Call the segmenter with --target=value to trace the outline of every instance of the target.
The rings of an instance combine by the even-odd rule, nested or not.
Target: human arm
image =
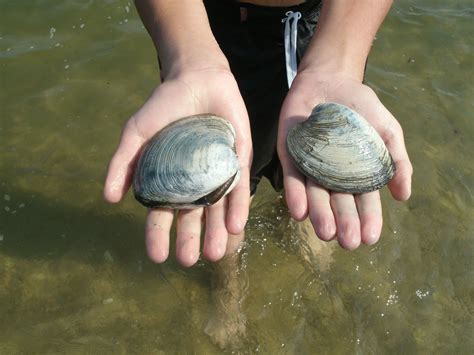
[[[104,189],[104,196],[108,202],[119,202],[129,188],[135,163],[144,144],[156,132],[172,121],[190,115],[209,112],[223,117],[230,121],[236,130],[236,148],[241,168],[241,177],[239,183],[227,197],[209,208],[178,212],[177,219],[177,246],[176,250],[178,261],[185,266],[193,265],[198,259],[202,218],[205,214],[206,228],[203,252],[207,258],[214,261],[222,257],[226,249],[228,233],[237,234],[242,232],[248,216],[249,200],[249,171],[251,160],[251,140],[247,113],[234,78],[230,71],[227,60],[221,51],[211,32],[203,3],[199,0],[136,0],[137,9],[154,43],[159,55],[164,82],[155,89],[150,97],[125,125],[119,145],[110,163]],[[148,254],[152,260],[159,262],[166,260],[169,250],[169,235],[174,214],[172,210],[158,209],[148,211],[145,234]]]
[[[152,40],[159,55],[161,68],[163,76],[169,79],[184,72],[207,69],[213,69],[229,70],[228,62],[218,45],[211,31],[204,6],[202,0],[135,0],[136,7],[143,22]]]
[[[315,105],[325,102],[337,102],[349,106],[366,118],[381,136],[388,148],[396,164],[397,172],[389,187],[393,197],[399,200],[406,200],[410,196],[412,168],[405,148],[402,130],[399,124],[378,99],[375,93],[362,82],[366,60],[376,33],[391,6],[391,1],[385,0],[325,0],[323,6],[317,29],[298,68],[298,73],[285,100],[281,111],[279,128],[278,151],[283,168],[286,197],[291,215],[298,220],[303,220],[308,214],[319,237],[324,240],[330,240],[336,237],[341,245],[348,249],[354,249],[362,242],[366,244],[374,244],[379,238],[382,226],[382,216],[380,198],[378,191],[366,194],[354,195],[330,192],[303,177],[292,163],[286,150],[285,141],[288,130],[294,125],[307,117]]]

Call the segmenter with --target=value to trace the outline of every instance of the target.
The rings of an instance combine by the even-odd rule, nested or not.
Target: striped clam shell
[[[140,157],[135,172],[133,183],[135,198],[146,207],[153,208],[175,208],[184,209],[210,205],[216,202],[233,188],[240,178],[240,168],[235,149],[235,132],[232,126],[227,120],[211,114],[201,114],[180,119],[170,124],[158,132],[151,138]]]
[[[346,106],[335,103],[324,103],[315,107],[307,120],[296,125],[289,131],[286,142],[287,149],[295,164],[302,173],[320,185],[330,190],[355,194],[364,193],[380,189],[392,179],[395,173],[395,165],[382,139],[369,123],[360,115]]]

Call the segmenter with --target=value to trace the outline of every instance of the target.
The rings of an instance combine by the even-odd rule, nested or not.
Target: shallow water
[[[86,1],[0,1],[0,353],[217,353],[221,351],[204,331],[216,304],[210,295],[212,266],[204,261],[190,269],[183,269],[172,259],[160,266],[147,261],[143,241],[144,210],[129,195],[121,205],[107,205],[100,197],[105,168],[117,142],[123,122],[140,106],[158,81],[155,53],[131,2],[118,0]],[[473,8],[472,1],[403,1],[395,3],[378,36],[370,56],[366,80],[404,127],[407,147],[415,169],[412,198],[406,203],[396,202],[383,190],[384,226],[381,242],[349,253],[337,247],[322,248],[309,262],[300,256],[304,247],[296,236],[299,228],[289,220],[282,198],[265,183],[260,187],[251,211],[241,269],[242,310],[246,317],[246,334],[239,350],[246,352],[279,353],[473,353],[474,212],[473,117],[474,39]]]

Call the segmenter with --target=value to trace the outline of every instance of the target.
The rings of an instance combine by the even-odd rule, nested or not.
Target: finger
[[[278,153],[282,167],[286,202],[288,206],[291,217],[298,221],[302,221],[308,216],[308,205],[307,194],[305,184],[305,178],[297,169],[294,164],[290,159],[286,150],[286,145],[282,148],[283,143],[279,145]]]
[[[383,222],[382,215],[382,211],[379,191],[372,192],[355,196],[355,200],[361,224],[361,242],[370,246],[378,241],[381,233]]]
[[[250,204],[250,180],[248,168],[241,168],[241,174],[239,182],[228,196],[228,209],[227,216],[221,219],[226,222],[227,230],[232,234],[238,234],[242,233],[247,222]]]
[[[390,127],[389,133],[386,135],[385,143],[394,161],[396,168],[396,172],[394,177],[388,185],[393,197],[398,200],[405,201],[411,196],[411,180],[413,169],[407,153],[404,141],[403,132],[401,127],[393,117],[393,127]]]
[[[411,194],[411,182],[413,171],[412,165],[410,161],[406,159],[398,159],[394,158],[396,168],[396,172],[394,178],[389,182],[388,186],[391,192],[392,196],[396,199],[400,201],[404,201],[408,200]]]
[[[288,154],[286,146],[286,139],[289,129],[294,125],[304,120],[306,116],[304,110],[299,113],[295,111],[293,115],[289,116],[289,112],[292,112],[289,106],[284,104],[280,116],[280,125],[278,135],[278,153],[283,170],[285,195],[290,214],[296,221],[302,221],[308,216],[308,203],[306,194],[305,179],[295,166]]]
[[[134,167],[144,140],[138,132],[134,124],[134,118],[132,117],[127,123],[124,128],[119,145],[109,164],[104,189],[104,198],[109,202],[114,203],[120,201],[129,188],[131,183]]]
[[[340,245],[346,249],[352,250],[357,248],[360,244],[361,240],[360,231],[360,223],[358,214],[353,195],[344,193],[332,192],[330,200],[331,206],[335,217],[337,230],[337,238]]]
[[[304,181],[305,179],[290,162],[287,166],[283,168],[284,174],[284,180],[285,196],[289,210],[290,214],[295,220],[299,221],[303,221],[308,215],[308,204],[305,185]]]
[[[336,225],[334,215],[330,203],[330,196],[329,192],[310,180],[307,179],[306,188],[308,198],[309,214],[310,220],[314,227],[316,233],[319,238],[326,241],[332,240],[336,234]]]
[[[194,265],[197,261],[199,257],[199,252],[201,228],[203,208],[188,210],[183,210],[179,211],[177,223],[176,255],[179,263],[184,266],[187,267]]]
[[[396,168],[396,172],[394,177],[388,185],[392,195],[395,199],[403,201],[408,199],[411,194],[411,179],[413,170],[405,145],[403,131],[399,123],[387,108],[379,101],[377,102],[380,104],[372,106],[374,111],[366,113],[367,117],[371,123],[375,123],[380,122],[380,124],[374,126],[381,136],[394,161]]]
[[[225,225],[226,209],[226,198],[224,198],[206,209],[206,228],[203,251],[204,256],[210,261],[216,261],[222,258],[225,254],[228,236],[228,232]]]
[[[170,231],[172,224],[174,214],[172,210],[166,209],[149,209],[146,220],[145,231],[145,239],[147,252],[150,259],[155,262],[160,263],[164,262],[167,258],[169,254],[169,245]]]
[[[250,186],[250,168],[252,161],[252,145],[250,128],[248,115],[243,101],[240,97],[237,99],[233,97],[228,98],[227,103],[225,107],[220,107],[216,110],[216,114],[220,114],[231,122],[236,132],[236,142],[235,146],[240,166],[240,176],[239,181],[232,191],[228,196],[228,209],[226,219],[226,226],[229,233],[236,234],[242,233],[247,222],[249,210]],[[238,90],[237,84],[234,89]]]

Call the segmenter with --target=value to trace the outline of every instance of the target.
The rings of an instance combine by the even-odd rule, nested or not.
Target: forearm
[[[136,6],[142,20],[154,43],[160,59],[163,75],[167,77],[179,74],[183,69],[190,70],[197,70],[213,68],[228,69],[228,63],[217,43],[210,28],[205,8],[201,0],[135,0]]]
[[[315,71],[332,73],[337,72],[351,77],[362,82],[366,60],[376,33],[390,8],[392,0],[325,0],[323,4],[320,18],[316,32],[299,66],[299,71]]]

